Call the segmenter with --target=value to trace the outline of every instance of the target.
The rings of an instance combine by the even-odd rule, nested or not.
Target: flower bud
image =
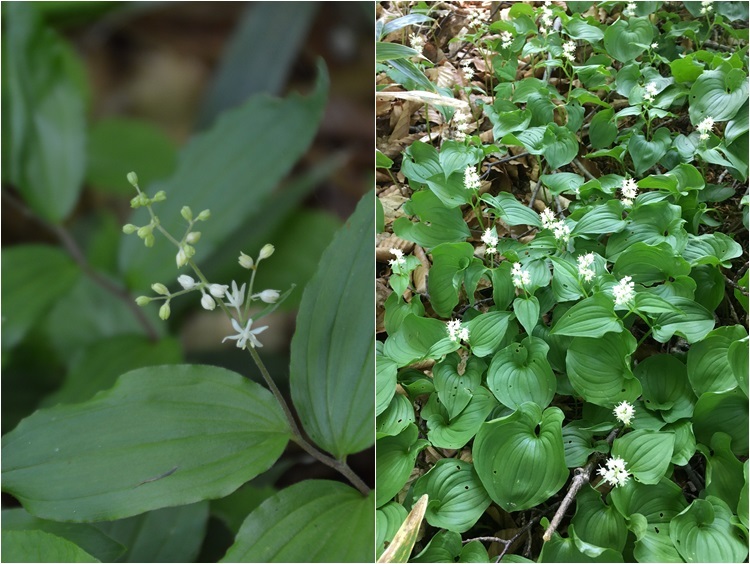
[[[153,246],[155,242],[155,238],[153,234],[148,234],[144,239],[144,243],[146,247],[153,247]]]
[[[177,280],[180,285],[186,290],[190,290],[194,288],[196,284],[195,280],[191,277],[187,275],[180,275]]]
[[[137,229],[137,236],[143,239],[147,236],[152,234],[153,228],[150,224],[149,225],[143,226]]]
[[[188,258],[183,248],[182,249],[181,247],[176,256],[176,263],[178,268],[182,267],[188,263]]]
[[[162,295],[167,296],[169,295],[169,291],[166,286],[160,283],[155,283],[151,285],[152,290],[156,293]]]
[[[130,202],[131,208],[135,208],[134,209],[138,208],[142,206],[140,194],[131,199]]]
[[[186,242],[191,244],[195,244],[199,241],[201,236],[201,232],[189,232],[186,238]]]
[[[188,244],[184,244],[183,247],[185,253],[188,258],[192,258],[195,254],[195,248]]]
[[[242,267],[248,269],[252,269],[254,265],[254,263],[253,259],[249,256],[241,252],[240,251],[239,263]]]
[[[122,229],[125,234],[130,234],[135,233],[138,229],[138,227],[132,224],[125,224]]]
[[[165,201],[166,199],[166,195],[165,191],[161,190],[163,191],[158,191],[154,196],[151,201],[154,202],[158,202]]]
[[[166,320],[169,318],[171,311],[169,303],[169,301],[167,301],[160,307],[159,312],[159,316],[162,320]]]
[[[138,296],[135,301],[137,305],[142,307],[148,305],[152,300],[153,299],[147,296]]]
[[[211,214],[209,209],[204,209],[206,210],[201,211],[197,217],[197,221],[204,221],[210,218]]]
[[[260,261],[261,260],[269,258],[274,253],[275,249],[275,247],[271,244],[267,244],[261,249],[258,260]]]
[[[216,305],[214,300],[211,296],[207,294],[203,294],[202,298],[201,299],[201,304],[204,309],[209,310],[214,310]]]
[[[188,206],[183,206],[181,209],[181,214],[184,219],[189,222],[193,220],[193,214],[191,208]]]
[[[133,187],[137,187],[139,182],[137,174],[135,172],[131,171],[126,176],[127,180]]]
[[[276,302],[279,298],[280,294],[278,290],[268,289],[256,295],[264,302],[270,304]]]
[[[228,285],[210,284],[208,288],[210,293],[215,297],[219,298],[223,298],[228,288]]]

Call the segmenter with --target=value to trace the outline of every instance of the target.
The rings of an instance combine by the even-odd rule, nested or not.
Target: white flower
[[[406,261],[402,250],[395,248],[390,249],[391,254],[395,255],[396,259],[389,260],[389,264],[392,266],[396,265],[401,266],[405,265]]]
[[[625,10],[623,12],[624,16],[631,17],[635,16],[635,12],[637,6],[635,2],[629,2],[626,6]]]
[[[462,326],[460,319],[453,319],[447,323],[447,329],[449,337],[452,341],[457,341],[462,340],[467,341],[469,338],[469,331],[467,327]]]
[[[701,3],[702,6],[700,12],[701,15],[705,15],[712,11],[713,10],[712,3],[713,5],[713,0],[703,0]]]
[[[544,229],[551,229],[556,222],[556,220],[554,212],[548,208],[546,208],[539,214],[541,219],[542,223]]]
[[[208,294],[203,293],[201,300],[201,304],[204,309],[209,310],[214,310],[216,305],[214,299]]]
[[[425,40],[422,36],[414,34],[410,34],[410,43],[411,47],[421,55],[425,44]]]
[[[554,19],[553,13],[551,7],[551,3],[545,3],[542,9],[541,16],[542,26],[547,28],[552,27]],[[546,30],[543,32],[546,33]]]
[[[185,251],[181,246],[176,256],[176,263],[178,268],[182,268],[181,267],[187,264],[188,260],[189,260]]]
[[[593,252],[590,252],[577,258],[579,275],[586,281],[590,281],[594,278],[595,274],[594,270],[590,268],[594,261],[595,257]]]
[[[231,323],[237,334],[228,336],[223,339],[222,343],[228,339],[233,340],[237,340],[237,347],[245,350],[248,340],[253,348],[262,346],[256,335],[266,330],[268,326],[261,327],[251,330],[253,320],[249,319],[244,329],[235,319],[231,319]]]
[[[652,50],[654,50],[658,48],[659,44],[657,42],[653,42],[650,46]]]
[[[511,271],[511,275],[513,276],[513,284],[518,288],[522,288],[530,282],[530,275],[528,271],[521,268],[521,264],[517,262],[514,263]]]
[[[615,301],[615,305],[618,306],[625,305],[633,299],[635,294],[634,289],[634,285],[630,276],[625,276],[618,284],[614,286],[612,290]]]
[[[245,290],[246,284],[243,283],[241,287],[238,289],[236,282],[232,280],[232,292],[226,294],[227,303],[224,304],[230,307],[234,307],[239,314],[244,302]]]
[[[474,166],[468,165],[464,172],[464,185],[465,189],[479,189],[481,186],[481,180],[477,171]]]
[[[643,95],[644,100],[649,102],[653,102],[655,98],[658,93],[658,86],[653,82],[649,82],[645,87],[645,91]]]
[[[195,286],[195,281],[191,277],[186,274],[182,274],[176,278],[178,283],[186,290],[192,290]]]
[[[482,25],[488,17],[488,14],[484,10],[478,9],[470,13],[468,24],[469,27],[478,27]]]
[[[266,303],[275,303],[279,299],[280,293],[278,290],[268,289],[252,296],[253,300],[258,298],[262,301]]]
[[[627,205],[632,205],[632,200],[637,196],[638,188],[637,184],[635,180],[631,178],[627,179],[624,179],[621,185],[622,202]]]
[[[618,457],[613,457],[606,461],[606,467],[599,467],[598,472],[606,482],[613,486],[622,486],[629,480],[629,474],[625,468],[626,462],[622,459]]]
[[[466,133],[465,132],[468,127],[468,123],[470,116],[466,114],[459,108],[454,114],[453,119],[453,123],[455,130],[455,136],[456,140],[460,141],[464,141],[466,137]]]
[[[502,48],[509,48],[511,45],[513,41],[513,34],[508,31],[503,31],[500,36],[500,37],[502,41]]]
[[[616,418],[626,426],[630,425],[635,412],[634,408],[631,404],[626,401],[623,401],[615,407],[613,411]]]
[[[267,244],[262,247],[258,257],[258,261],[268,258],[274,254],[275,248],[272,244]]]
[[[253,258],[247,255],[240,251],[240,255],[238,261],[241,266],[246,269],[252,269],[254,264]]]
[[[486,245],[494,247],[498,245],[498,238],[491,228],[487,228],[481,237],[481,239]]]
[[[714,119],[710,117],[705,117],[695,129],[700,133],[700,140],[707,140],[712,129],[714,125]]]
[[[228,288],[228,285],[210,284],[208,288],[211,295],[217,298],[223,298]]]
[[[575,59],[574,53],[575,55],[576,46],[574,41],[569,41],[564,43],[562,47],[563,47],[563,56],[569,60],[574,63]]]
[[[557,221],[553,226],[553,232],[555,239],[565,242],[569,241],[571,231],[568,225],[563,222],[565,221]]]

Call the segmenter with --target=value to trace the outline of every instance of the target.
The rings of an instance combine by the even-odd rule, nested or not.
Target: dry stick
[[[596,178],[590,171],[589,172],[577,157],[573,159],[573,163],[580,169],[584,176],[590,180],[596,180]]]
[[[746,289],[739,285],[733,280],[724,274],[723,275],[726,283],[741,293],[746,296],[748,296],[748,292]]]
[[[118,286],[92,268],[86,259],[84,254],[74,239],[64,227],[48,223],[35,214],[22,203],[8,193],[3,191],[2,196],[27,217],[32,219],[52,233],[58,238],[71,257],[91,280],[107,291],[125,303],[144,330],[151,341],[157,341],[159,337],[157,332],[128,291]]]
[[[547,173],[549,167],[545,164],[544,168],[541,175],[540,175],[535,187],[532,193],[530,201],[527,207],[529,208],[533,208],[534,203],[537,197],[537,195],[542,183],[541,178],[543,175]]]
[[[543,539],[546,543],[551,539],[552,535],[556,530],[564,516],[568,508],[576,496],[581,487],[590,481],[590,474],[594,467],[600,455],[594,454],[584,467],[579,467],[574,470],[574,477],[566,495],[562,501],[549,526],[543,535]],[[614,429],[607,437],[606,441],[610,446],[621,430],[619,427]]]

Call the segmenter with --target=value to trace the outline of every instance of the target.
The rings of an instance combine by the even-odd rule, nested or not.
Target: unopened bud
[[[155,242],[155,238],[153,234],[148,234],[144,239],[144,243],[146,247],[153,247]]]
[[[166,193],[163,191],[158,191],[154,196],[151,201],[154,202],[158,202],[165,201],[166,199]]]
[[[191,244],[195,244],[200,240],[201,236],[201,232],[189,232],[186,238],[186,242]]]
[[[132,186],[137,187],[139,182],[137,174],[132,171],[128,173],[126,177],[128,181]]]
[[[140,194],[131,199],[130,203],[131,207],[135,209],[141,207],[142,205],[141,201]]]
[[[169,292],[166,286],[160,283],[155,283],[151,285],[151,289],[158,294],[168,296]]]
[[[143,226],[137,229],[137,236],[143,239],[149,235],[151,235],[153,230],[153,227],[149,224],[150,225]]]
[[[192,258],[195,254],[195,248],[188,244],[184,244],[183,247],[185,253],[188,258]]]
[[[279,291],[271,289],[267,289],[256,295],[264,302],[267,303],[274,303],[278,300],[280,295]]]
[[[176,263],[178,268],[180,268],[187,264],[188,260],[188,258],[183,249],[181,247],[176,256]]]
[[[260,261],[261,260],[269,258],[274,252],[275,251],[275,247],[271,244],[267,244],[262,247],[262,248],[260,252],[258,260]]]
[[[204,209],[206,210],[201,211],[197,217],[197,221],[204,221],[210,218],[211,214],[209,209]]]
[[[224,297],[229,286],[225,285],[215,284],[210,284],[208,288],[210,293],[215,297],[220,298]]]
[[[203,294],[202,298],[201,299],[201,304],[203,308],[210,311],[215,309],[215,302],[211,296],[207,294]]]
[[[189,206],[183,206],[181,209],[181,214],[183,218],[187,221],[192,221],[193,217],[193,215],[192,211]]]
[[[142,307],[148,305],[152,300],[150,297],[146,296],[138,296],[135,301],[137,305]]]
[[[167,301],[160,307],[159,312],[159,316],[162,320],[166,320],[169,318],[171,311],[169,303],[169,301]]]
[[[253,258],[249,256],[241,252],[240,251],[239,263],[242,267],[248,269],[252,269],[254,264]]]
[[[130,234],[135,233],[138,229],[139,228],[135,225],[131,224],[125,224],[122,229],[125,234]]]
[[[187,275],[180,275],[177,280],[180,285],[186,290],[190,290],[194,288],[196,284],[195,280],[191,277]]]

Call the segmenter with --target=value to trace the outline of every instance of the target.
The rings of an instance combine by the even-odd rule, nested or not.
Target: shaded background
[[[128,221],[133,190],[124,177],[130,169],[138,172],[142,189],[172,175],[179,150],[194,133],[207,130],[221,111],[240,105],[252,94],[267,93],[276,96],[312,91],[317,75],[316,60],[324,59],[331,82],[324,118],[313,144],[268,201],[270,207],[283,200],[286,189],[300,181],[308,187],[295,195],[300,200],[273,224],[257,225],[257,217],[249,217],[225,253],[217,253],[201,265],[210,279],[224,283],[248,275],[235,263],[240,250],[255,257],[262,242],[275,243],[278,252],[259,270],[256,289],[297,287],[289,301],[266,321],[270,327],[263,335],[263,358],[282,389],[288,391],[289,346],[301,293],[333,234],[372,184],[374,130],[372,88],[374,5],[370,2],[40,2],[30,4],[47,26],[61,35],[71,48],[73,67],[86,113],[86,169],[83,190],[74,210],[59,228],[31,214],[7,170],[7,150],[14,142],[7,126],[17,108],[8,102],[7,72],[3,77],[3,150],[2,251],[18,245],[41,244],[79,250],[89,264],[116,285],[123,285],[116,261],[122,225]],[[47,309],[20,342],[2,349],[2,430],[4,434],[40,406],[85,400],[99,390],[110,388],[118,375],[134,367],[132,355],[140,356],[142,365],[181,361],[220,365],[260,380],[246,354],[220,339],[233,332],[222,313],[201,310],[196,293],[172,302],[172,315],[166,324],[157,319],[158,302],[142,309],[148,321],[163,336],[156,347],[142,345],[144,330],[124,303],[84,277]],[[230,503],[212,502],[207,538],[200,550],[200,560],[218,559],[233,539],[232,530],[256,504],[273,490],[305,478],[343,479],[292,446],[271,472],[256,479],[257,491],[239,493]],[[374,482],[373,450],[349,458],[349,465],[372,486]],[[190,552],[161,554],[130,552],[124,557],[129,560],[184,558]],[[119,339],[121,354],[112,356],[106,348],[97,349],[98,339]],[[14,299],[4,258],[3,301]],[[122,525],[120,535],[135,535],[136,521]],[[3,2],[3,36],[13,23]],[[165,531],[176,516],[167,509],[161,524]],[[152,293],[147,286],[131,288],[132,296]],[[151,529],[158,531],[159,512],[150,513]],[[3,62],[18,55],[4,43]],[[201,227],[205,233],[222,218],[213,217]],[[4,495],[3,508],[18,505]],[[95,382],[83,380],[90,373],[98,374]],[[183,515],[185,532],[192,521]],[[155,280],[173,287],[175,280]]]

